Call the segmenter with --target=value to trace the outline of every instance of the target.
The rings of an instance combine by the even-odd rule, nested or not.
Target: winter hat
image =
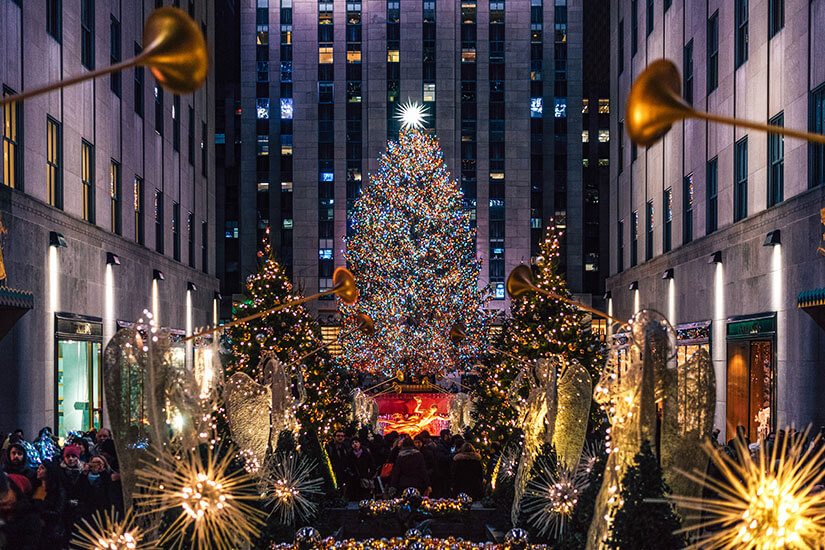
[[[13,449],[15,448],[19,450],[24,456],[24,458],[28,454],[26,449],[22,444],[18,443],[12,443],[8,448],[9,452]]]
[[[10,482],[14,483],[17,486],[21,493],[28,495],[32,493],[32,486],[29,480],[25,476],[17,474],[6,474],[6,475]]]
[[[64,458],[68,456],[72,456],[79,457],[81,452],[81,448],[76,445],[70,445],[66,446],[63,452]]]

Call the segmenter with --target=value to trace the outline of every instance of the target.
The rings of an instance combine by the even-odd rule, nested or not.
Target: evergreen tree
[[[621,483],[621,504],[613,519],[611,534],[607,543],[609,548],[619,550],[632,548],[636,550],[671,550],[685,547],[685,536],[673,533],[681,528],[681,520],[670,503],[664,500],[670,490],[663,478],[662,471],[657,459],[651,449],[650,442],[646,440],[642,443],[640,451],[634,458],[634,463],[627,471]]]
[[[302,305],[291,305],[279,311],[226,329],[231,351],[227,366],[227,376],[241,370],[260,382],[262,373],[257,372],[262,353],[272,352],[286,365],[323,345],[318,323]],[[314,433],[321,437],[331,434],[335,426],[345,422],[350,412],[349,395],[352,380],[343,369],[335,367],[325,349],[295,365],[291,374],[297,377],[302,369],[307,397],[297,413],[304,433]],[[293,288],[283,268],[275,259],[269,241],[269,230],[267,228],[263,250],[258,253],[260,262],[259,272],[249,276],[246,282],[245,301],[238,305],[235,311],[236,318],[243,318],[301,297]]]
[[[474,250],[474,233],[460,190],[447,171],[437,141],[412,127],[401,129],[398,142],[390,141],[387,150],[379,159],[379,167],[355,204],[351,235],[346,238],[346,259],[352,267],[360,294],[356,305],[340,305],[345,320],[342,334],[343,362],[362,371],[394,375],[397,371],[428,374],[471,367],[485,336],[485,327],[490,316],[482,310],[486,300],[486,290],[477,287],[481,267]],[[375,332],[368,336],[353,330],[355,314],[364,312],[374,320]],[[449,340],[450,329],[456,322],[464,325],[468,337],[457,347]]]
[[[572,305],[537,292],[529,292],[511,300],[511,317],[506,322],[499,348],[525,362],[555,355],[578,361],[590,372],[595,386],[605,357],[603,345],[590,329],[590,316]],[[477,421],[472,432],[473,439],[484,455],[490,456],[494,448],[503,447],[516,436],[516,412],[507,401],[506,396],[511,384],[524,365],[507,357],[498,356],[495,362],[491,362],[477,389],[476,416]],[[537,286],[562,296],[571,295],[563,276],[559,274],[561,232],[552,223],[547,227],[533,271],[534,281]],[[595,420],[597,426],[601,424],[601,414],[595,403],[591,408],[591,419]]]

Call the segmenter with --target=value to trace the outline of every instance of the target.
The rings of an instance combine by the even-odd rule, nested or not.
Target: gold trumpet
[[[512,270],[507,280],[506,285],[507,292],[511,298],[516,298],[530,291],[538,292],[560,301],[565,302],[577,308],[609,320],[622,326],[630,326],[625,322],[620,320],[612,316],[581,303],[548,290],[540,288],[534,284],[532,271],[529,266],[522,264]]]
[[[681,79],[677,68],[670,60],[658,59],[650,64],[635,80],[627,100],[625,125],[631,141],[638,145],[649,146],[653,144],[668,132],[674,122],[691,118],[731,125],[797,138],[825,145],[825,135],[791,129],[779,126],[718,115],[696,110],[681,98]]]
[[[143,31],[144,50],[135,57],[101,69],[0,99],[0,105],[19,101],[38,95],[135,66],[147,66],[159,83],[166,89],[178,94],[188,94],[200,88],[206,78],[209,62],[205,39],[198,25],[181,9],[168,6],[155,9],[147,18]]]
[[[214,327],[182,339],[185,342],[217,332],[226,328],[246,323],[252,320],[274,313],[287,307],[302,304],[320,297],[335,293],[344,304],[351,305],[357,301],[358,291],[352,273],[344,267],[338,267],[333,274],[333,287],[328,290],[281,304],[272,308],[231,322],[220,326]],[[365,314],[360,314],[356,316],[359,328],[368,333],[366,329],[375,330],[371,318]]]

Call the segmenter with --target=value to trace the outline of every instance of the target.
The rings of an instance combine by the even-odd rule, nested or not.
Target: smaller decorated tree
[[[681,520],[670,503],[665,500],[670,490],[663,478],[662,470],[653,452],[649,441],[645,440],[634,459],[634,463],[627,471],[621,483],[621,504],[613,519],[610,537],[607,542],[609,548],[617,550],[631,548],[642,550],[671,550],[685,547],[685,535],[675,533],[681,528]]]
[[[278,311],[229,328],[225,331],[232,350],[226,370],[228,375],[241,371],[261,382],[263,373],[257,372],[262,353],[271,352],[284,364],[289,364],[323,345],[318,323],[302,305],[290,305]],[[303,376],[307,397],[298,411],[303,433],[316,433],[322,440],[348,418],[350,405],[348,395],[352,385],[351,377],[343,369],[337,368],[324,349],[296,364],[291,375]],[[242,318],[268,310],[301,297],[300,293],[295,291],[282,266],[276,261],[269,240],[269,229],[267,229],[263,250],[259,252],[259,271],[246,279],[245,300],[235,308],[235,318]]]

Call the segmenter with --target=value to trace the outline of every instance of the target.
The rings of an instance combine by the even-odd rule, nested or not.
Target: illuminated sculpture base
[[[379,395],[375,398],[378,403],[379,410],[378,423],[379,429],[382,434],[387,434],[393,431],[404,433],[414,436],[425,430],[435,437],[444,429],[450,429],[450,407],[454,394],[432,393],[403,393]]]

